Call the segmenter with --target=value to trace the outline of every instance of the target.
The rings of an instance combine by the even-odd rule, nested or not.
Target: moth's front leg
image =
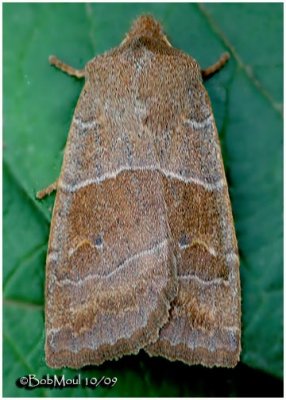
[[[205,69],[201,70],[202,77],[204,81],[208,80],[209,79],[215,74],[221,70],[230,58],[230,54],[226,52],[221,55],[217,62],[213,64]]]
[[[71,76],[73,76],[79,79],[81,79],[85,77],[85,69],[77,69],[65,63],[52,54],[50,57],[49,55],[49,61],[51,65],[52,65]]]
[[[51,184],[45,188],[40,191],[37,192],[36,197],[38,199],[42,199],[48,195],[50,195],[53,191],[57,190],[58,183],[58,179]]]

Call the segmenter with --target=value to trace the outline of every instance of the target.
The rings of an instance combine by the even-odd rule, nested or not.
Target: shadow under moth
[[[133,23],[132,28],[118,47],[94,58],[81,70],[74,69],[53,56],[49,58],[52,65],[77,78],[86,79],[72,119],[60,175],[57,181],[36,195],[40,199],[57,189],[51,225],[46,267],[46,302],[45,307],[46,341],[45,348],[47,365],[55,368],[66,367],[79,368],[85,365],[95,365],[144,350],[151,356],[160,356],[190,364],[233,367],[239,361],[241,323],[239,262],[238,251],[228,190],[217,131],[208,95],[202,82],[221,69],[229,57],[226,53],[212,67],[202,70],[194,59],[171,45],[158,22],[150,16],[142,16]]]

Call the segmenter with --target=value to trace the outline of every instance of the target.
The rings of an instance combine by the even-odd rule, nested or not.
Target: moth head
[[[130,40],[141,37],[146,37],[162,41],[166,44],[171,47],[171,45],[163,31],[161,24],[150,15],[143,15],[134,21],[132,26],[122,43],[123,44]]]

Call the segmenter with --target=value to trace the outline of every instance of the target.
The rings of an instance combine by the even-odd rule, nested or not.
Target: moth
[[[91,364],[95,365],[144,350],[151,356],[160,356],[190,364],[233,367],[239,361],[241,322],[239,259],[230,201],[217,131],[209,98],[202,82],[222,68],[229,56],[225,54],[212,66],[203,71],[193,58],[172,46],[159,23],[152,16],[141,16],[135,22],[119,46],[90,60],[82,70],[74,69],[53,56],[49,58],[51,64],[72,76],[86,80],[73,115],[60,175],[57,181],[36,195],[40,199],[57,189],[51,224],[46,266],[46,289],[45,312],[46,341],[45,348],[47,365],[55,368],[66,367],[78,368]]]

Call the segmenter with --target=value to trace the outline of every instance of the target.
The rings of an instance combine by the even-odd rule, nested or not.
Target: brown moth
[[[46,269],[46,361],[49,366],[57,368],[68,366],[75,368],[119,358],[126,354],[137,354],[142,347],[151,355],[157,355],[191,364],[234,367],[239,360],[240,348],[240,284],[238,251],[227,185],[217,132],[209,98],[202,82],[219,70],[229,58],[225,55],[209,69],[202,70],[194,59],[171,46],[158,22],[150,16],[141,16],[134,24],[119,47],[94,58],[81,70],[77,70],[52,57],[49,62],[69,74],[86,80],[73,116],[59,179],[36,196],[42,198],[56,188],[57,192],[52,218]]]

